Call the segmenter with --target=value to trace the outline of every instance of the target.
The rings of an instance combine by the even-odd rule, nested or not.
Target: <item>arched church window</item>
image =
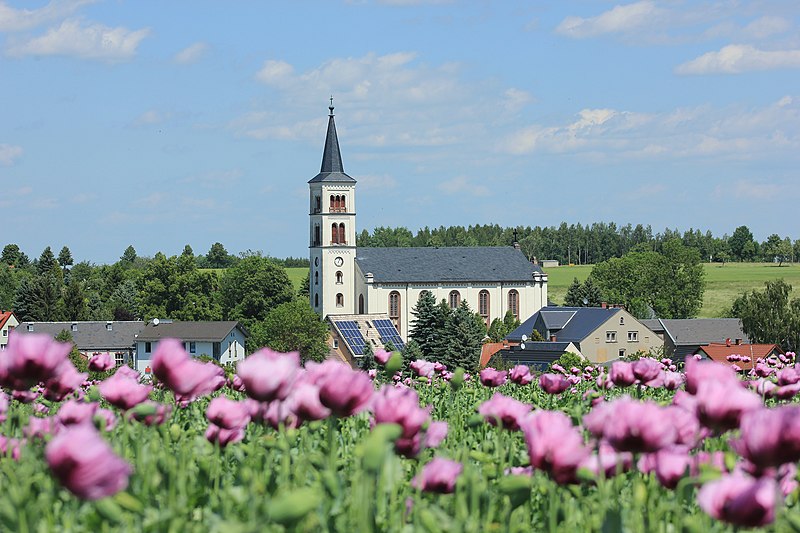
[[[347,211],[346,206],[346,196],[344,195],[341,196],[340,205],[340,209],[342,212],[346,212]]]
[[[337,284],[342,284],[343,282],[343,274],[341,271],[337,271],[335,275]]]
[[[338,227],[336,223],[333,223],[331,227],[331,244],[339,244],[339,239],[338,241],[339,236]]]
[[[321,211],[321,197],[319,196],[315,196],[314,213],[320,213]]]
[[[342,293],[337,293],[336,298],[336,306],[339,307],[343,307],[344,305],[344,297]]]
[[[338,227],[338,243],[341,244],[346,244],[345,231],[345,227],[344,223],[340,223]]]
[[[359,314],[364,314],[364,298],[363,294],[359,294],[358,311]]]
[[[427,290],[422,290],[419,295],[418,300],[418,301],[422,299],[424,297],[430,296],[431,294],[431,292]]]
[[[460,293],[456,290],[454,290],[449,293],[449,306],[453,309],[457,308],[459,305],[461,300]]]
[[[321,237],[320,226],[319,224],[315,224],[314,231],[314,240],[313,245],[315,246],[319,246],[321,242]]]
[[[315,308],[319,307],[319,293],[315,294],[315,299],[314,297],[315,304],[314,302]]]
[[[400,293],[396,291],[392,291],[389,295],[389,316],[396,328],[400,331]]]
[[[333,212],[336,210],[335,200],[335,196],[331,194],[330,199],[330,211]]]
[[[511,311],[515,318],[519,321],[519,295],[517,290],[513,289],[508,292],[508,310]]]
[[[488,290],[481,290],[479,294],[479,313],[484,320],[488,329],[490,323],[490,295]]]
[[[315,282],[313,283],[316,285],[320,284],[319,283],[319,273],[317,270],[314,275]]]

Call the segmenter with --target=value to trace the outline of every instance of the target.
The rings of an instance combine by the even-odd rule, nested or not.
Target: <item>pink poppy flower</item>
[[[21,447],[24,441],[14,438],[8,438],[4,435],[0,435],[0,455],[11,458],[16,461],[19,460],[21,453]]]
[[[454,492],[457,480],[463,470],[463,465],[455,461],[439,457],[436,457],[424,466],[422,472],[411,481],[412,486],[425,492],[450,493]]]
[[[747,460],[761,469],[779,466],[786,463],[793,463],[800,460],[800,407],[792,405],[770,409],[762,408],[749,411],[742,415],[740,438],[732,443],[735,450]]]
[[[373,383],[364,372],[356,371],[344,364],[337,364],[331,367],[328,373],[321,382],[319,395],[321,403],[328,408],[336,415],[340,417],[350,416],[364,410],[369,404],[374,393]]]
[[[514,383],[518,385],[528,385],[533,381],[534,377],[530,372],[529,366],[524,365],[517,365],[511,369],[508,376],[510,380]]]
[[[245,387],[243,382],[240,377],[235,373],[229,383],[230,388],[238,392],[245,392]]]
[[[677,486],[678,482],[686,476],[691,463],[691,459],[685,447],[671,447],[660,450],[654,454],[655,460],[655,471],[657,479],[662,486],[669,489],[673,489]]]
[[[523,421],[531,411],[532,406],[510,397],[505,396],[499,393],[495,393],[490,400],[483,402],[478,408],[478,413],[482,415],[489,424],[513,431],[519,430]]]
[[[248,406],[244,403],[231,400],[222,395],[211,400],[207,408],[206,413],[207,419],[212,423],[225,429],[232,429],[244,427],[250,422],[250,414]]]
[[[615,476],[619,473],[623,473],[629,471],[633,466],[633,455],[628,452],[618,452],[604,441],[600,441],[598,452],[588,456],[580,463],[579,468],[585,468],[598,477],[602,471],[605,478],[610,478]]]
[[[418,434],[422,428],[430,419],[429,411],[419,406],[419,397],[413,389],[390,386],[384,386],[374,395],[372,408],[376,425],[385,423],[398,424],[402,429],[402,438],[410,438]]]
[[[435,372],[435,364],[424,360],[418,359],[410,364],[410,367],[418,376],[432,378]]]
[[[266,423],[274,429],[279,430],[283,428],[295,428],[299,427],[302,421],[291,411],[288,401],[275,400],[271,402],[262,403],[260,415],[261,420]]]
[[[137,410],[133,410],[132,413],[133,418],[146,426],[161,425],[168,419],[172,412],[172,405],[162,404],[149,400],[147,400],[140,405],[148,406],[151,407],[150,412],[137,412]]]
[[[60,365],[68,360],[67,356],[72,348],[72,344],[55,341],[50,335],[37,333],[20,334],[12,331],[9,335],[8,343],[2,357],[0,357],[0,383],[13,389],[23,391],[40,382],[44,382],[55,376]]]
[[[103,408],[98,408],[93,419],[102,421],[105,431],[109,431],[113,430],[116,425],[117,421],[117,417],[112,410]]]
[[[613,384],[619,387],[626,387],[632,385],[636,380],[633,370],[632,364],[624,361],[617,361],[612,364],[609,374],[610,379]]]
[[[374,355],[375,361],[379,363],[380,365],[385,366],[392,355],[392,352],[381,349],[375,351]]]
[[[680,373],[672,371],[666,371],[664,374],[664,380],[663,387],[668,390],[676,390],[682,386],[684,381],[684,375]]]
[[[106,352],[93,355],[89,360],[88,365],[89,370],[99,372],[110,370],[115,367],[115,362],[110,353]]]
[[[606,425],[603,429],[603,437],[618,451],[643,452],[655,452],[675,442],[677,435],[676,429],[670,424],[663,423],[667,414],[664,409],[651,402],[641,402],[626,398],[621,398],[606,404],[607,414]]]
[[[60,432],[46,447],[45,456],[50,469],[61,484],[81,499],[95,500],[113,495],[127,487],[129,477],[132,471],[130,465],[115,454],[107,442],[103,440],[93,426],[86,424],[78,424],[70,427]]]
[[[655,360],[650,358],[642,358],[631,363],[631,369],[635,378],[643,383],[651,381],[658,377],[662,370],[662,364]]]
[[[722,432],[738,427],[741,418],[744,413],[761,408],[763,404],[761,398],[756,394],[741,387],[737,379],[736,383],[716,382],[710,381],[702,384],[696,389],[697,409],[697,417],[703,425],[717,431]]]
[[[764,526],[773,522],[775,517],[776,497],[778,488],[775,480],[767,477],[755,479],[741,473],[726,474],[720,479],[705,484],[699,491],[697,498],[700,506],[704,511],[715,519],[739,526],[750,527]]]
[[[441,421],[434,421],[429,424],[425,431],[424,446],[426,448],[437,448],[447,436],[449,428],[447,422]]]
[[[492,368],[485,368],[479,373],[480,381],[484,386],[491,387],[497,387],[506,383],[508,371],[498,371]]]
[[[549,394],[559,394],[568,389],[571,385],[570,381],[561,374],[542,374],[539,378],[539,385],[542,390]]]
[[[698,387],[701,383],[714,382],[729,384],[740,384],[741,382],[735,372],[727,365],[710,361],[701,361],[691,357],[687,357],[685,365],[685,379],[686,391],[692,394],[696,394]]]
[[[289,408],[300,420],[305,421],[322,420],[330,416],[331,411],[321,403],[319,396],[319,387],[312,383],[299,383],[294,389],[288,399]]]
[[[584,444],[583,439],[578,429],[572,425],[571,420],[563,412],[541,411],[536,411],[526,418],[522,426],[531,465],[548,473],[557,483],[562,484],[572,483],[577,481],[576,473],[579,466],[591,452]]]
[[[58,420],[65,426],[84,423],[91,422],[98,408],[98,403],[89,403],[79,402],[75,400],[70,400],[63,403],[59,409],[57,415]]]
[[[30,439],[43,439],[48,435],[53,435],[59,432],[64,427],[56,417],[41,418],[35,417],[29,417],[27,426],[23,428],[23,434]]]
[[[244,437],[244,428],[241,427],[232,429],[221,428],[212,423],[208,427],[205,433],[206,439],[211,443],[219,445],[220,448],[224,448],[230,444],[240,442]]]
[[[300,366],[298,352],[283,353],[275,352],[265,347],[238,363],[237,373],[244,384],[248,396],[259,401],[283,400],[288,396],[299,372]]]
[[[88,377],[88,373],[79,373],[74,366],[69,360],[65,360],[56,370],[54,375],[45,382],[44,396],[49,400],[54,401],[60,401],[80,387]]]
[[[118,408],[124,410],[128,410],[145,401],[148,397],[152,389],[151,385],[143,385],[121,373],[117,372],[112,376],[103,381],[98,387],[100,393],[106,401]]]

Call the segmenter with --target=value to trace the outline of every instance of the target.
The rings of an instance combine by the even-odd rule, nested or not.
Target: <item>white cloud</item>
[[[734,198],[738,200],[755,201],[770,201],[788,197],[786,195],[795,196],[784,185],[767,181],[762,179],[740,179],[724,185],[720,185],[715,188],[715,196],[722,198]]]
[[[770,70],[792,68],[800,68],[800,50],[777,50],[771,51],[761,50],[749,45],[728,45],[717,51],[708,52],[675,68],[675,73],[685,75],[712,74],[722,73],[734,74],[752,71]]]
[[[571,153],[589,155],[611,161],[621,158],[652,159],[670,158],[709,157],[744,160],[773,157],[776,153],[796,160],[800,154],[800,102],[788,95],[773,103],[759,108],[747,109],[739,107],[715,108],[711,106],[702,106],[695,108],[679,108],[666,113],[649,114],[609,109],[585,109],[579,112],[576,119],[559,124],[532,124],[515,131],[497,144],[497,151],[520,155],[532,153]]]
[[[208,44],[201,42],[196,42],[179,52],[173,57],[173,61],[180,64],[188,64],[196,62],[208,51]]]
[[[372,190],[384,191],[388,189],[392,189],[396,187],[397,184],[396,179],[389,175],[359,175],[357,179],[359,190],[367,191]]]
[[[781,34],[790,30],[792,26],[791,21],[783,17],[766,15],[758,18],[747,24],[743,29],[743,33],[748,36],[755,39],[764,39],[771,36]]]
[[[665,185],[659,183],[655,184],[646,184],[639,187],[627,195],[630,199],[638,200],[651,199],[662,195],[667,189]]]
[[[289,81],[294,73],[293,67],[289,64],[283,61],[271,60],[267,60],[256,75],[256,78],[264,84],[280,86]]]
[[[504,94],[504,100],[502,104],[505,109],[510,112],[517,112],[525,106],[533,101],[532,96],[526,91],[515,88],[508,88]]]
[[[60,19],[71,14],[84,5],[95,2],[97,0],[53,0],[46,5],[38,9],[15,9],[11,7],[5,1],[0,1],[0,32],[15,32],[29,30],[44,24]]]
[[[490,194],[489,190],[486,186],[473,183],[471,180],[464,176],[457,176],[447,181],[443,182],[438,185],[438,189],[445,193],[450,195],[463,194],[482,197]]]
[[[25,56],[29,55],[40,56],[58,55],[103,60],[114,62],[128,59],[134,56],[137,48],[141,41],[151,33],[149,29],[132,30],[122,27],[111,28],[100,24],[83,25],[79,20],[72,19],[64,21],[58,28],[51,28],[42,36],[12,43],[7,49],[7,53],[12,56]]]
[[[585,18],[576,16],[568,16],[556,27],[556,32],[569,37],[578,38],[594,37],[600,35],[612,33],[623,33],[637,30],[651,23],[664,12],[651,0],[644,0],[636,3],[624,5],[617,5],[612,9],[594,17]]]
[[[23,147],[6,144],[0,144],[0,165],[9,166],[13,164],[18,158],[22,156],[23,152]]]
[[[168,115],[159,112],[155,110],[148,110],[134,120],[133,125],[136,126],[154,125],[162,122],[168,118]]]

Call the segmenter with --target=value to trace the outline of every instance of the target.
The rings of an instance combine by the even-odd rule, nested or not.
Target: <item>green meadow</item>
[[[703,305],[700,311],[699,317],[710,318],[724,316],[737,296],[744,292],[763,289],[765,281],[782,278],[794,287],[793,295],[800,294],[800,263],[780,265],[769,263],[704,263],[706,275],[706,288]],[[550,300],[558,304],[562,304],[568,287],[576,276],[581,282],[588,277],[592,268],[591,264],[578,266],[564,266],[549,268],[545,271],[548,275],[548,295]]]
[[[299,289],[309,271],[307,267],[294,267],[290,268],[285,269],[290,280],[293,284],[296,290],[300,290]]]

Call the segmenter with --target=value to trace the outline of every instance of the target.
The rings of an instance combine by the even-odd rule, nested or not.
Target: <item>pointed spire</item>
[[[333,111],[334,109],[333,102],[333,98],[331,95],[329,110],[330,110],[328,126],[323,156],[320,173],[326,173],[337,172],[342,173],[344,172],[335,124]]]

